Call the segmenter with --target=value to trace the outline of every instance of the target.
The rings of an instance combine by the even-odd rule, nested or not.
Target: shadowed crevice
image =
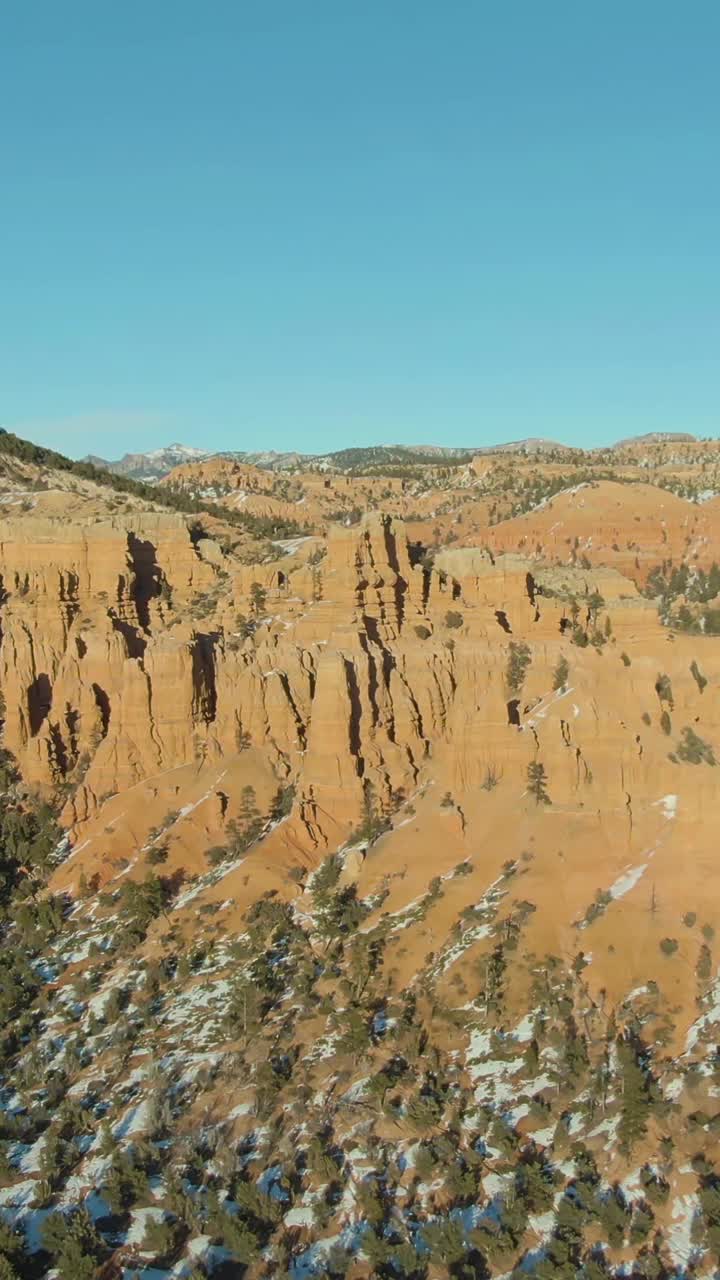
[[[45,673],[40,673],[34,679],[28,690],[28,711],[31,737],[35,737],[48,715],[52,705],[52,688],[49,676]]]
[[[159,596],[161,591],[161,571],[156,559],[156,549],[150,541],[141,539],[131,531],[128,535],[128,548],[133,574],[133,597],[137,611],[139,623],[144,629],[148,629],[150,624],[149,605],[150,600]]]

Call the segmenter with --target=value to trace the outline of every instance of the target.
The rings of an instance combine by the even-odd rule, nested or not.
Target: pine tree
[[[536,804],[550,805],[551,801],[547,791],[547,779],[544,766],[541,762],[533,761],[527,766],[527,787],[529,794],[535,798]]]
[[[525,643],[511,641],[509,647],[509,655],[506,676],[506,680],[509,691],[515,693],[520,691],[526,678],[527,670],[531,662],[531,654],[529,646]]]
[[[588,612],[588,621],[594,626],[597,620],[598,613],[605,607],[605,601],[601,594],[595,589],[589,596],[587,600]]]
[[[635,1144],[645,1135],[651,1103],[648,1075],[644,1064],[642,1047],[635,1041],[628,1038],[619,1038],[617,1042],[618,1055],[622,1077],[622,1105],[618,1133],[621,1149],[629,1155]]]
[[[264,613],[266,604],[267,593],[260,583],[252,582],[250,592],[250,597],[253,613],[258,616]]]

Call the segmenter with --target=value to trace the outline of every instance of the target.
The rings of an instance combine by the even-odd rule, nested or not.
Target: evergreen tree
[[[648,1072],[646,1062],[646,1052],[639,1042],[628,1036],[617,1039],[617,1047],[622,1083],[621,1112],[618,1133],[621,1149],[624,1153],[629,1154],[635,1145],[645,1135],[651,1103]]]
[[[529,794],[535,798],[536,804],[550,805],[551,801],[547,789],[547,780],[544,766],[541,762],[533,761],[527,766],[527,787]]]

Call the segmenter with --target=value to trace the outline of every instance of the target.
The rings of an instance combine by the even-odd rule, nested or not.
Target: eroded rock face
[[[0,553],[5,594],[0,659],[6,703],[5,739],[29,782],[68,789],[67,823],[86,823],[106,797],[167,771],[231,759],[250,747],[262,750],[278,777],[296,786],[295,839],[310,850],[331,847],[355,824],[369,801],[384,812],[428,779],[451,790],[478,789],[508,772],[522,780],[529,762],[541,755],[558,802],[593,804],[588,779],[602,780],[603,794],[626,806],[659,766],[653,735],[630,724],[653,704],[653,667],[668,661],[667,635],[633,583],[614,570],[546,569],[520,556],[465,548],[438,553],[432,567],[414,562],[402,522],[374,513],[352,527],[333,529],[324,555],[295,553],[258,566],[237,565],[216,546],[214,555],[199,554],[184,520],[176,516],[122,517],[88,526],[20,519],[0,525]],[[571,645],[572,627],[608,628],[597,645]],[[518,684],[507,674],[514,646],[527,646],[527,665]],[[687,661],[674,691],[678,705],[696,693]],[[640,643],[643,656],[625,669],[618,653]],[[553,688],[555,668],[564,656],[571,672],[561,688]],[[600,618],[592,616],[592,597],[600,597]]]
[[[238,567],[232,578],[218,554],[209,557],[193,545],[184,520],[158,516],[139,531],[136,520],[115,520],[90,526],[19,520],[3,528],[0,552],[6,596],[1,657],[6,698],[5,740],[30,781],[51,786],[83,781],[72,813],[88,813],[101,796],[124,789],[152,773],[239,750],[248,742],[265,748],[282,773],[307,773],[307,801],[336,782],[346,809],[355,809],[367,768],[389,769],[400,777],[424,745],[415,730],[409,742],[396,742],[395,711],[411,728],[418,716],[386,643],[398,639],[408,612],[421,616],[423,587],[411,565],[402,528],[381,517],[331,538],[327,557],[316,569],[297,565],[291,592],[289,572],[276,566]],[[232,631],[234,612],[251,621],[252,633],[241,637]],[[197,597],[210,599],[211,612],[195,619]],[[297,638],[291,621],[281,622],[283,614],[297,615]]]
[[[96,763],[105,790],[114,790],[164,758],[186,757],[187,747],[171,727],[183,722],[182,737],[190,735],[202,700],[195,653],[201,640],[165,630],[173,619],[169,603],[175,595],[178,611],[198,590],[212,586],[216,572],[196,555],[185,521],[178,517],[148,514],[146,518],[120,517],[87,525],[22,517],[0,525],[0,570],[5,597],[0,658],[6,704],[5,745],[16,755],[28,780],[56,786]],[[160,705],[157,731],[152,698]]]

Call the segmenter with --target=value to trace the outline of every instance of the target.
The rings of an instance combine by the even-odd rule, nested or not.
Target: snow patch
[[[646,870],[648,864],[644,863],[625,872],[615,881],[608,891],[614,900],[622,897],[632,890],[639,881]]]

